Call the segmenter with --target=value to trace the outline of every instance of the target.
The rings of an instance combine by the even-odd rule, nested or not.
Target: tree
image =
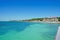
[[[58,17],[58,21],[60,21],[60,17]]]

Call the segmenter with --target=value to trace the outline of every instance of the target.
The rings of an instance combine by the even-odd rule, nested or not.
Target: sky
[[[60,15],[60,0],[0,0],[0,21],[14,20],[21,20],[26,19],[35,18],[48,17],[59,17]]]

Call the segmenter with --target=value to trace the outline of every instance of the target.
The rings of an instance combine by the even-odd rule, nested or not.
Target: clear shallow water
[[[58,27],[60,24],[53,24],[43,23],[39,23],[25,22],[0,22],[0,40],[54,40],[57,32]]]

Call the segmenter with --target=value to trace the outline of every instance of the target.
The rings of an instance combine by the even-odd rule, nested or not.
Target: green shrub
[[[60,21],[60,17],[58,17],[58,21]]]

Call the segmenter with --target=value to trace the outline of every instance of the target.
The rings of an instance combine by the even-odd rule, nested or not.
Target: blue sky
[[[0,21],[14,20],[20,20],[25,19],[36,18],[45,17],[49,17],[60,16],[60,0],[0,0]]]

